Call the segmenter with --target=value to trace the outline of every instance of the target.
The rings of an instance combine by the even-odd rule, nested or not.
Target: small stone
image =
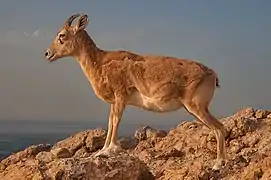
[[[138,143],[138,140],[136,138],[132,137],[122,137],[118,139],[118,141],[123,149],[134,149]]]
[[[244,147],[245,146],[243,142],[241,142],[236,139],[235,139],[231,141],[230,142],[230,148],[231,152],[235,153],[239,153]]]
[[[54,159],[53,158],[52,156],[53,156],[51,152],[40,152],[36,157],[36,159],[44,162],[50,162]]]
[[[89,154],[86,147],[84,147],[76,151],[76,154],[75,152],[74,157],[80,157],[80,158],[84,157],[88,157],[89,155]]]
[[[210,175],[210,173],[206,171],[204,171],[200,173],[198,177],[200,180],[208,180]]]
[[[252,118],[254,116],[255,112],[255,110],[251,107],[246,107],[248,108],[244,108],[238,111],[233,115],[236,117],[242,118],[240,117],[245,118]]]
[[[89,152],[94,152],[102,148],[105,142],[107,133],[104,129],[94,129],[96,130],[89,131],[89,132],[86,139],[85,140],[86,147],[87,147]]]
[[[85,130],[87,131],[80,132],[58,142],[54,145],[52,149],[62,148],[66,148],[67,149],[73,154],[78,150],[84,147],[85,146],[87,147],[89,152],[94,152],[101,148],[104,144],[106,136],[106,132],[104,129],[96,128],[98,129]]]
[[[136,131],[134,137],[140,141],[146,140],[147,139],[158,138],[162,138],[166,136],[167,136],[167,132],[163,130],[158,130],[153,128],[149,126],[143,126],[145,127],[141,127],[137,130]]]
[[[72,157],[72,155],[68,149],[64,148],[56,148],[58,149],[51,150],[51,152],[55,157],[60,158],[67,158]]]
[[[261,109],[259,109],[255,112],[255,116],[257,119],[261,119],[269,117],[267,116],[270,115],[270,111],[265,110]]]

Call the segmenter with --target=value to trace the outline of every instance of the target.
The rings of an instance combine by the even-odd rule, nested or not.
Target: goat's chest
[[[109,103],[113,103],[115,99],[115,95],[114,93],[118,91],[123,91],[121,90],[125,89],[126,81],[125,75],[121,74],[124,72],[118,68],[109,63],[109,64],[105,65],[101,68],[94,69],[94,68],[90,71],[86,69],[83,69],[86,76],[91,84],[95,94],[98,98],[104,101]]]
[[[114,101],[114,92],[113,92],[109,81],[107,77],[99,75],[100,74],[93,74],[86,72],[85,73],[91,85],[96,96],[100,99],[106,102],[110,103]]]
[[[107,79],[105,79],[101,77],[97,77],[96,79],[95,77],[95,81],[91,82],[95,95],[100,99],[109,103],[113,102],[114,100],[114,93],[110,85],[110,84]]]

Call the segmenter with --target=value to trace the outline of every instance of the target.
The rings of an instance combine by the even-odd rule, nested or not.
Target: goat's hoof
[[[110,146],[109,146],[107,150],[108,150],[110,154],[118,154],[124,150],[119,146],[117,145],[112,145]]]
[[[102,149],[95,154],[94,157],[108,157],[117,155],[124,150],[119,146],[116,145],[112,145],[106,148],[107,149]]]
[[[217,172],[219,172],[222,166],[216,163],[212,168],[212,171]]]
[[[215,164],[212,168],[212,171],[219,172],[223,165],[225,165],[226,161],[224,160],[217,160]]]
[[[101,150],[97,152],[94,156],[95,158],[98,157],[106,157],[110,156],[110,154],[108,150],[106,149],[101,149]]]

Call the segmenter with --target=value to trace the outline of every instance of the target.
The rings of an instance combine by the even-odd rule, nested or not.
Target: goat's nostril
[[[45,52],[45,57],[46,57],[50,54],[48,52]]]

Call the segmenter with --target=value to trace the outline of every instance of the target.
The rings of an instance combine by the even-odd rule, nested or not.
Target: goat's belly
[[[162,98],[153,98],[147,97],[138,93],[135,93],[130,99],[129,104],[135,106],[139,107],[145,110],[159,112],[168,112],[175,111],[183,107],[183,104],[177,99],[170,99],[166,101],[163,101]]]

